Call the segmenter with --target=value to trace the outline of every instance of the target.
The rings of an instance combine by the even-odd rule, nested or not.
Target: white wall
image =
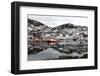
[[[0,3],[0,36],[1,34],[0,39],[0,76],[14,76],[14,75],[10,73],[10,56],[11,50],[10,46],[11,48],[11,43],[10,43],[11,41],[10,36],[11,36],[10,32],[11,28],[11,15],[9,14],[11,14],[10,10],[11,12],[11,7],[10,5],[12,1],[13,3],[13,0],[1,0]],[[98,6],[98,8],[99,14],[100,12],[100,0],[20,0],[23,1],[37,2],[52,3],[67,4],[82,5]],[[54,75],[59,76],[67,76],[65,75],[70,76],[76,75],[78,76],[82,76],[87,75],[92,76],[96,75],[94,76],[99,76],[100,72],[100,68],[97,70],[88,70],[82,71],[84,70],[78,71],[69,71],[61,72],[45,73],[35,74],[33,75],[36,76],[56,76]],[[100,18],[100,14],[98,16],[98,21],[99,23]],[[34,74],[25,74],[27,75],[25,76],[30,76]],[[99,36],[98,40],[99,38],[98,42],[100,42],[100,34]],[[98,28],[100,29],[100,26],[99,27],[100,22],[99,24],[98,22]],[[99,61],[99,68],[100,66],[100,59],[98,59]],[[100,58],[100,51],[99,53],[98,51],[99,55],[98,57]],[[100,30],[99,30],[98,32],[100,32]],[[99,48],[98,50],[100,50]]]

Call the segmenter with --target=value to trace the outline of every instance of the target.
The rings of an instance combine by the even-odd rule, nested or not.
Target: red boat
[[[56,44],[58,41],[55,39],[49,39],[47,40],[48,44]]]

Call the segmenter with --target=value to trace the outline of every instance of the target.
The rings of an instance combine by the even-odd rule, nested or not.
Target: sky
[[[55,27],[63,24],[70,23],[77,25],[83,26],[87,26],[88,17],[78,16],[64,16],[50,15],[40,15],[30,14],[29,13],[28,18],[41,22],[50,27]]]

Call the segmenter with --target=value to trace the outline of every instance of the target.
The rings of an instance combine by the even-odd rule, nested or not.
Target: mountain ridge
[[[57,29],[60,30],[64,29],[65,28],[71,28],[69,29],[74,28],[83,28],[81,27],[88,28],[85,26],[75,25],[71,23],[65,23],[61,25],[59,25],[55,27],[50,27],[43,23],[42,22],[31,19],[28,19],[28,24],[29,22],[28,26],[30,24],[36,26],[36,27],[43,26],[50,28],[53,30]]]

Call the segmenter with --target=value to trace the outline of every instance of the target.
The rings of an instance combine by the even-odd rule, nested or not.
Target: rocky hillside
[[[46,25],[43,23],[35,20],[29,19],[28,20],[28,53],[31,54],[31,53],[35,54],[44,50],[49,49],[47,48],[52,48],[62,53],[73,55],[74,52],[75,55],[79,55],[75,53],[79,53],[80,54],[85,52],[86,54],[87,52],[88,36],[88,27],[84,26],[76,25],[69,23],[64,24],[60,25],[57,26],[52,28],[47,25]],[[56,41],[59,40],[59,41],[52,45],[48,43],[48,39],[49,40],[51,39],[55,39]],[[63,58],[62,56],[59,58]],[[63,57],[66,58],[66,56]]]

